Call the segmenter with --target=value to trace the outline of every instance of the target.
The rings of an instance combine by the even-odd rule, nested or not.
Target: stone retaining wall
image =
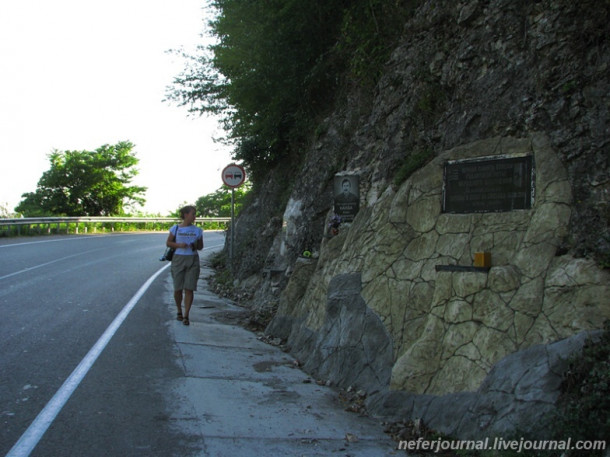
[[[496,364],[509,355],[539,344],[547,344],[573,336],[583,331],[601,328],[604,320],[610,318],[610,275],[589,260],[561,254],[561,244],[568,234],[572,197],[566,171],[544,135],[534,134],[527,138],[490,138],[444,152],[414,174],[396,190],[388,188],[372,204],[364,205],[351,226],[335,237],[323,242],[319,258],[296,268],[280,299],[278,314],[267,331],[288,338],[291,348],[307,347],[318,363],[321,349],[332,345],[337,352],[344,340],[332,332],[342,328],[329,313],[328,302],[329,284],[340,275],[358,274],[361,282],[359,313],[373,313],[383,325],[391,344],[388,348],[379,337],[379,353],[392,359],[390,364],[377,364],[376,380],[388,379],[391,390],[436,396],[477,391]],[[441,211],[443,165],[447,160],[531,153],[535,164],[535,197],[532,209],[497,213],[445,214]],[[491,251],[492,266],[488,273],[436,271],[436,265],[472,265],[474,252]],[[320,370],[330,379],[348,381],[337,364]],[[373,389],[382,388],[383,382],[374,382]],[[350,367],[355,373],[364,368]]]

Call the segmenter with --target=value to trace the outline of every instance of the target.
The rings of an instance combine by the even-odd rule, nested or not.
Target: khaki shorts
[[[175,291],[183,290],[183,289],[195,291],[197,290],[197,284],[199,277],[200,270],[199,255],[174,255],[172,260],[171,269]]]

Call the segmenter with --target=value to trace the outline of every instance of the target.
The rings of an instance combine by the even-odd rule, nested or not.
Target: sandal
[[[183,316],[181,312],[178,312],[177,315],[177,320],[179,321],[183,321]]]
[[[187,326],[190,325],[189,319],[188,317],[184,317],[183,322],[183,324]]]

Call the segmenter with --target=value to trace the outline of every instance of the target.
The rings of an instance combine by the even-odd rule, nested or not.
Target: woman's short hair
[[[196,209],[195,207],[191,205],[187,205],[180,209],[180,215],[181,219],[184,219],[186,215],[192,211],[196,211]]]

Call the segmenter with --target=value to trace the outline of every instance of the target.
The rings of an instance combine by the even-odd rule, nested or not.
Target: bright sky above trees
[[[175,210],[183,201],[193,203],[201,196],[213,192],[222,185],[220,172],[231,161],[229,149],[211,139],[224,135],[215,119],[188,116],[187,110],[163,102],[166,88],[183,68],[184,62],[164,51],[183,47],[186,51],[205,41],[201,36],[207,22],[204,0],[106,0],[102,2],[85,2],[81,0],[29,0],[0,2],[0,176],[0,202],[12,209],[18,204],[23,193],[35,191],[38,180],[48,168],[48,155],[54,150],[94,150],[105,144],[131,141],[139,161],[139,174],[133,183],[147,187],[145,211],[164,213]],[[167,181],[174,170],[179,187]]]

